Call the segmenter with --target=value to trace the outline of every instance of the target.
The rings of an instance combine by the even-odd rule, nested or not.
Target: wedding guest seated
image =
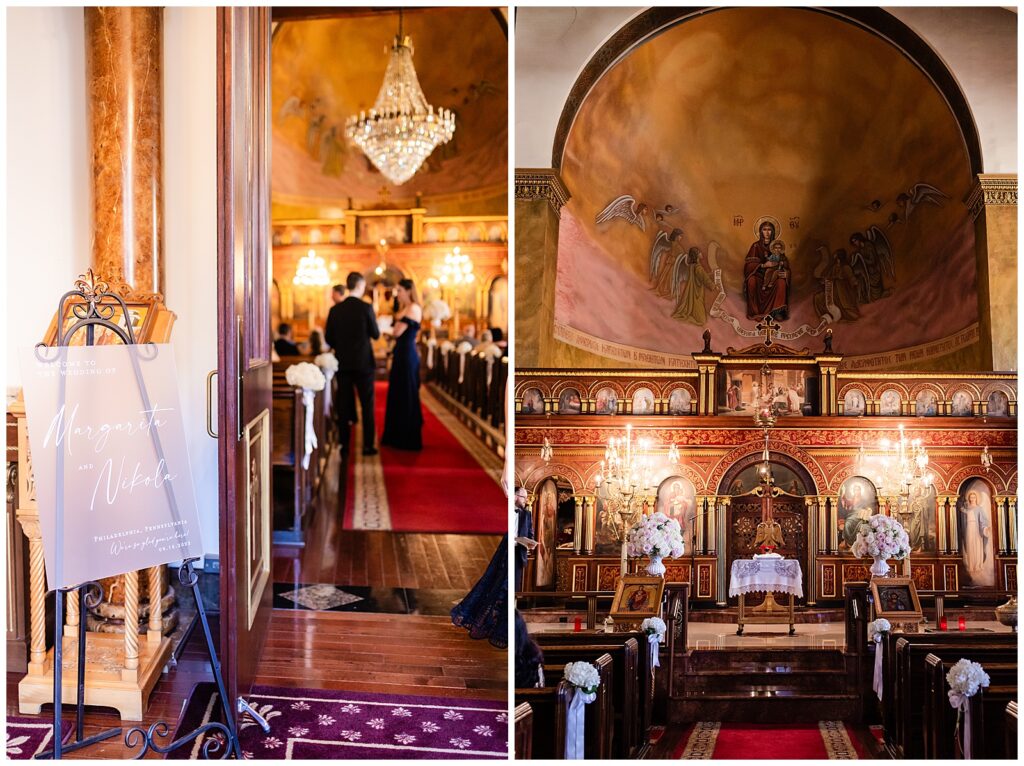
[[[515,688],[531,688],[544,686],[543,669],[544,656],[542,650],[529,634],[525,621],[518,609],[515,612]]]
[[[491,335],[494,342],[503,349],[508,347],[508,341],[504,338],[504,334],[502,329],[498,327],[491,327],[488,331]]]
[[[331,294],[332,304],[337,304],[344,300],[347,291],[344,284],[335,284],[332,288]]]
[[[301,355],[300,350],[293,337],[293,331],[291,325],[287,323],[281,323],[278,327],[278,337],[274,342],[274,348],[280,357],[295,356]]]
[[[319,328],[315,327],[311,331],[308,343],[310,355],[317,356],[329,349],[328,348],[324,339],[323,331]]]
[[[480,342],[476,336],[476,328],[475,324],[467,324],[463,330],[463,334],[455,343],[457,346],[464,342],[467,342],[475,349]]]

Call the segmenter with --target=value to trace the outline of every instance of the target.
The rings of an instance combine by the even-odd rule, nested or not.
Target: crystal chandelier
[[[627,424],[625,437],[610,438],[605,451],[605,459],[601,461],[600,471],[595,478],[595,492],[604,505],[601,514],[601,521],[616,537],[621,543],[620,575],[626,575],[626,542],[628,531],[642,513],[644,499],[652,490],[652,472],[653,462],[650,440],[644,439],[632,440],[632,426]]]
[[[386,239],[382,238],[379,241],[377,248],[380,257],[380,261],[374,271],[377,276],[383,276],[386,272],[388,268],[386,260],[386,256],[389,249],[388,243]]]
[[[461,253],[457,245],[453,251],[445,255],[444,262],[436,267],[439,283],[444,286],[457,288],[470,285],[475,279],[474,266],[469,256]]]
[[[428,104],[420,86],[412,60],[413,52],[411,39],[403,35],[403,15],[399,10],[399,29],[393,43],[384,78],[373,108],[368,112],[361,111],[357,118],[354,114],[346,123],[346,134],[393,185],[402,185],[413,176],[436,147],[450,140],[455,130],[455,118],[451,110],[434,107]]]
[[[322,287],[331,283],[324,259],[316,254],[315,250],[311,249],[299,261],[293,281],[294,285],[302,287]]]

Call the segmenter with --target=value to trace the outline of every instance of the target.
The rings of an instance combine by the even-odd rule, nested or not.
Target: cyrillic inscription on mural
[[[186,443],[172,348],[168,345],[150,344],[133,346],[64,347],[24,349],[21,356],[30,445],[32,452],[48,587],[63,587],[202,554],[197,508]]]

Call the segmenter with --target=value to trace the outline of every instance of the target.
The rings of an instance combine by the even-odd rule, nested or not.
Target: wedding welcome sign
[[[199,521],[181,411],[172,347],[162,344],[79,347],[41,347],[23,350],[21,356],[30,450],[49,588],[65,587],[202,554]]]

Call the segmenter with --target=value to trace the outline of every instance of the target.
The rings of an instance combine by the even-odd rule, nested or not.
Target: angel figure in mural
[[[777,235],[775,224],[765,219],[759,226],[759,239],[750,246],[744,262],[744,297],[746,302],[748,319],[761,319],[769,315],[778,320],[788,319],[789,279],[789,263],[783,247],[781,251],[772,247]]]
[[[642,231],[646,231],[646,221],[645,216],[650,212],[647,204],[636,200],[630,195],[621,195],[607,205],[605,209],[596,216],[595,223],[600,224],[620,217],[629,223],[638,227]]]
[[[896,205],[901,215],[902,222],[908,221],[914,209],[919,205],[926,203],[939,207],[943,206],[942,199],[949,199],[949,197],[934,186],[920,182],[913,186],[905,193],[899,194],[896,199]]]
[[[707,323],[708,315],[705,299],[705,290],[714,289],[714,281],[708,271],[700,261],[703,252],[697,247],[691,247],[682,263],[681,281],[677,281],[679,298],[673,317],[692,324],[702,326]]]
[[[885,285],[885,275],[894,280],[895,276],[893,251],[885,234],[877,226],[871,225],[864,233],[854,232],[848,240],[854,252],[851,258],[851,267],[858,280],[858,300],[860,304],[866,304],[892,295],[892,288]]]
[[[652,246],[649,268],[649,278],[652,284],[652,288],[660,297],[669,297],[674,287],[672,277],[676,262],[680,256],[679,249],[682,245],[683,229],[675,228],[671,232],[659,231]]]
[[[850,264],[847,250],[840,248],[833,254],[830,265],[820,275],[824,285],[821,292],[815,294],[814,299],[815,309],[819,317],[829,316],[833,322],[844,321],[854,321],[860,317],[858,306],[859,282]],[[827,249],[823,246],[818,249],[827,257]],[[831,283],[831,301],[830,303],[827,286]]]

